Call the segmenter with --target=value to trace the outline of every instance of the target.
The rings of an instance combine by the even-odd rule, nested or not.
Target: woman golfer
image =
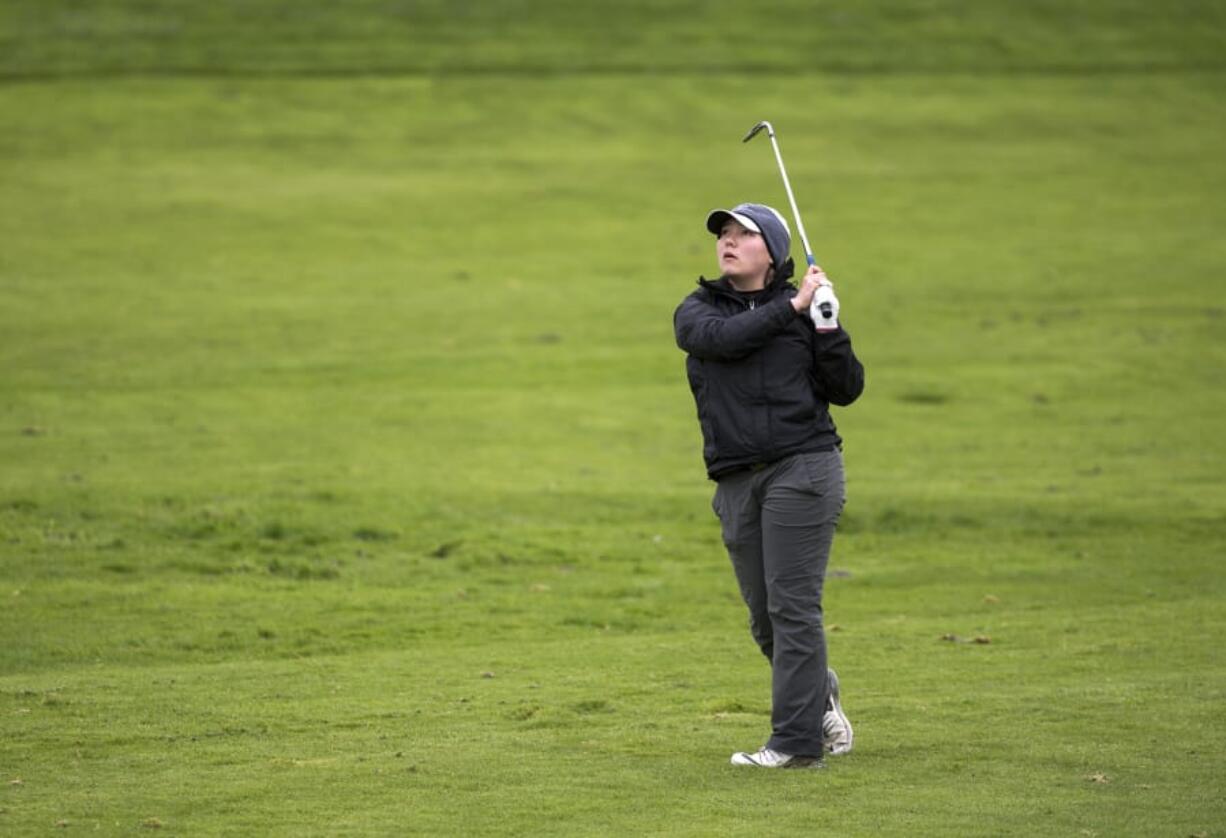
[[[764,205],[748,203],[708,214],[707,229],[716,236],[720,277],[713,281],[704,279],[674,312],[676,342],[687,354],[686,368],[702,431],[707,473],[717,483],[713,505],[749,616],[751,634],[772,667],[772,735],[757,752],[732,754],[732,764],[765,767],[821,767],[824,752],[845,753],[852,747],[852,729],[840,706],[837,677],[828,668],[822,616],[822,588],[834,531],[844,503],[844,479],[841,443],[827,406],[851,404],[864,389],[864,369],[853,352],[849,335],[838,325],[838,302],[821,267],[811,266],[798,289],[788,281],[793,274],[788,225],[778,211]],[[809,310],[816,293],[824,312],[815,324]]]

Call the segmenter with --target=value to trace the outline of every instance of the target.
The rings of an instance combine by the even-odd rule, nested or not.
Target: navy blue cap
[[[751,203],[741,203],[730,210],[717,209],[708,214],[706,225],[708,230],[718,237],[725,222],[730,218],[736,221],[746,228],[763,236],[773,267],[777,269],[788,260],[790,253],[790,230],[784,217],[774,209],[766,205]]]

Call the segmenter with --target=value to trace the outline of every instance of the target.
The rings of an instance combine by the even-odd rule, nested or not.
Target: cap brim
[[[761,234],[761,230],[758,224],[751,218],[743,214],[724,209],[717,209],[710,212],[706,222],[707,229],[714,235],[719,235],[725,222],[730,219],[734,220],[750,231]]]

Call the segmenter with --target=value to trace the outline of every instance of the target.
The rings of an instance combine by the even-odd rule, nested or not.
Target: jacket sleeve
[[[850,335],[841,328],[829,333],[815,333],[814,354],[814,366],[817,382],[822,394],[829,403],[842,406],[850,405],[862,394],[865,383],[864,368],[855,355],[852,348]]]
[[[788,296],[781,296],[765,305],[727,317],[722,315],[713,307],[693,294],[684,300],[674,313],[674,326],[677,345],[688,354],[701,360],[730,361],[742,358],[762,347],[786,328],[797,316]]]

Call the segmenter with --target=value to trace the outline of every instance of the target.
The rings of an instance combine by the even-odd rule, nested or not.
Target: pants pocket
[[[812,493],[820,497],[836,493],[842,501],[843,474],[842,455],[837,449],[832,451],[811,453],[798,455],[798,459],[802,462],[802,471],[807,481],[809,489]]]

